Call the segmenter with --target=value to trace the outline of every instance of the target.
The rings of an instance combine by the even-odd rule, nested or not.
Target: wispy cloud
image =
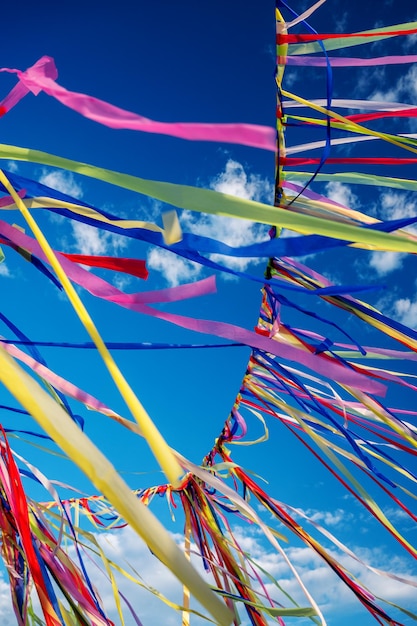
[[[384,220],[393,220],[402,219],[415,216],[417,207],[415,200],[411,194],[392,191],[387,191],[380,194],[373,206],[369,207],[368,211],[379,219]],[[367,269],[370,267],[374,269],[379,276],[384,276],[402,267],[407,255],[402,253],[377,251],[371,252],[367,262]],[[403,230],[416,234],[417,230],[414,225],[404,228]]]
[[[346,29],[348,18],[348,13],[349,12],[345,11],[337,18],[335,28],[335,32],[342,33],[346,31]]]
[[[287,68],[285,71],[285,84],[288,91],[292,88],[293,88],[300,76],[298,71]]]
[[[159,591],[172,602],[182,605],[182,585],[152,554],[145,544],[130,527],[118,531],[95,533],[95,538],[101,545],[108,559],[125,569],[134,579],[138,578],[148,586]],[[363,610],[354,595],[316,553],[306,546],[293,546],[285,549],[288,557],[330,624],[343,612],[353,617]],[[263,539],[259,529],[238,526],[234,530],[234,536],[243,552],[249,553],[254,561],[272,575],[283,589],[287,592],[302,606],[307,606],[308,602],[281,555],[270,549]],[[399,604],[410,610],[416,610],[417,598],[413,587],[386,577],[376,575],[363,565],[344,554],[334,551],[329,551],[333,556],[377,596]],[[158,623],[174,626],[178,624],[179,615],[155,596],[118,572],[114,571],[117,588],[130,602],[144,624],[154,624],[156,617]],[[361,546],[353,546],[354,553],[365,563],[416,582],[417,577],[403,557],[393,554],[383,548],[372,548]],[[111,585],[100,562],[94,557],[93,561],[85,559],[89,575],[103,602],[108,617],[116,623],[121,622],[116,609]],[[0,575],[0,620],[2,625],[11,626],[15,623],[8,582]],[[329,524],[337,523],[341,514],[341,510],[332,513],[316,511],[312,514],[322,521],[326,519]],[[265,586],[271,597],[288,604],[273,583],[268,581]],[[134,626],[135,622],[122,598],[121,600],[126,626]],[[212,579],[204,573],[200,559],[192,555],[193,564],[211,585]],[[197,626],[202,626],[206,621],[193,615],[191,622]],[[182,535],[172,534],[179,546],[183,543]],[[71,546],[69,553],[77,561],[75,550]],[[242,624],[248,624],[242,612]],[[202,609],[193,603],[192,607]]]
[[[126,248],[128,244],[126,238],[116,234],[107,231],[103,231],[89,225],[79,222],[71,221],[72,233],[74,240],[71,244],[71,248],[82,254],[97,255],[110,255],[115,254]]]
[[[398,289],[394,286],[390,293],[381,297],[375,305],[376,309],[397,321],[412,329],[417,329],[417,292],[412,295],[403,297],[399,297]]]
[[[388,191],[380,194],[378,201],[374,208],[375,215],[381,219],[386,220],[391,220],[402,219],[416,216],[417,210],[417,205],[412,194],[392,191]],[[372,252],[370,259],[370,266],[374,268],[380,276],[385,275],[393,271],[401,268],[407,255],[401,253],[389,252]],[[403,229],[411,233],[417,234],[416,226],[412,225]]]
[[[327,511],[307,510],[306,513],[309,518],[326,526],[339,526],[343,522],[349,523],[353,516],[354,515],[343,509],[339,508],[334,511]]]
[[[202,271],[202,266],[184,259],[169,251],[163,249],[153,248],[149,253],[147,259],[147,266],[151,269],[162,273],[165,279],[170,286],[175,286],[185,282],[189,282],[199,277]]]
[[[102,533],[95,534],[95,538],[102,546],[108,558],[129,572],[134,580],[139,575],[146,584],[162,593],[175,603],[182,604],[182,586],[160,561],[153,556],[146,545],[129,527],[116,532]],[[159,600],[152,594],[115,571],[115,577],[119,589],[129,600],[141,621],[145,624],[165,624],[169,626],[176,626],[178,622],[178,613]],[[116,624],[121,622],[116,608],[111,585],[103,571],[104,567],[99,560],[86,558],[85,563],[90,577],[104,605],[106,613]],[[8,581],[0,573],[0,622],[2,626],[15,626],[16,622],[10,596],[10,589]],[[125,626],[133,626],[137,623],[131,615],[127,606],[121,598],[122,609],[125,619]],[[32,592],[31,596],[35,613],[40,617],[42,613],[36,593]],[[70,555],[77,564],[78,560],[75,550],[72,546],[68,549]],[[201,626],[208,623],[200,618],[193,618],[192,623]],[[181,543],[182,537],[174,535],[174,539]]]
[[[0,263],[0,276],[6,277],[7,278],[11,278],[12,276],[12,275],[8,267],[5,262],[1,262],[3,263]]]
[[[245,246],[268,239],[268,227],[245,220],[183,211],[179,216],[182,229],[186,232],[190,232],[221,241],[233,247]],[[252,200],[272,203],[273,193],[273,186],[270,181],[256,174],[248,173],[242,164],[229,158],[223,171],[211,181],[210,186],[213,190],[226,194]],[[163,273],[165,280],[171,285],[176,285],[181,282],[195,279],[202,271],[200,266],[164,251],[152,250],[148,256],[148,266]],[[239,271],[245,271],[251,263],[265,263],[265,259],[237,258],[216,254],[209,256],[214,261]]]
[[[14,626],[16,623],[16,618],[13,609],[10,594],[10,587],[8,582],[4,579],[2,574],[0,574],[0,621],[2,625],[7,626]]]
[[[391,522],[397,524],[397,525],[401,524],[406,527],[415,529],[415,525],[408,514],[403,510],[398,508],[390,507],[384,511],[385,514]]]
[[[128,527],[117,532],[102,533],[94,535],[102,546],[108,558],[122,567],[136,578],[140,578],[147,586],[157,590],[174,603],[181,605],[183,597],[183,589],[181,584],[160,561],[154,557],[144,542]],[[177,626],[181,620],[177,611],[170,608],[157,597],[126,578],[119,573],[115,572],[118,588],[131,603],[139,618],[145,624],[163,624],[169,626]],[[116,610],[111,585],[99,570],[90,568],[90,573],[102,599],[109,617],[116,623],[121,623]],[[201,560],[192,555],[192,563],[209,584],[213,584],[212,577],[207,575],[202,568]],[[126,626],[134,626],[134,621],[122,599],[122,604]],[[207,621],[193,615],[190,623],[200,626],[206,625]],[[183,544],[183,536],[172,534],[175,541],[179,544]],[[191,606],[205,614],[205,610],[192,601]]]
[[[353,97],[359,98],[364,96],[369,99],[378,100],[376,94],[380,89],[380,85],[388,84],[386,78],[386,67],[376,67],[374,68],[362,68],[357,71],[357,78],[353,94]],[[373,46],[373,55],[378,56],[379,52],[378,50],[379,42],[376,42],[370,46]],[[385,101],[387,98],[381,98]],[[371,97],[370,94],[374,94]]]
[[[7,161],[6,164],[6,168],[9,172],[16,173],[18,170],[18,163],[15,161]]]
[[[414,63],[408,71],[397,80],[397,82],[392,85],[386,91],[379,88],[375,89],[370,98],[372,100],[379,100],[395,102],[408,102],[412,103],[416,101],[417,95],[417,67]]]
[[[192,232],[199,232],[205,236],[217,239],[233,247],[247,246],[268,239],[268,226],[241,219],[228,218],[212,215],[200,216],[197,221],[192,213],[187,213],[188,225]],[[229,158],[226,164],[224,171],[215,178],[211,184],[212,190],[245,199],[273,204],[273,186],[270,181],[256,174],[246,172],[242,164]],[[212,260],[219,262],[230,268],[240,271],[245,271],[251,263],[265,263],[265,259],[245,258],[239,258],[220,255],[211,255]]]
[[[377,206],[377,214],[381,219],[393,220],[416,216],[417,211],[417,205],[413,194],[396,192],[394,191],[389,191],[380,194]]]
[[[268,227],[264,225],[254,223],[249,221],[212,215],[201,215],[197,217],[192,213],[187,212],[182,215],[180,220],[183,230],[187,231],[218,240],[233,247],[245,246],[266,240],[268,237]],[[265,259],[253,258],[244,258],[234,257],[217,254],[211,254],[210,259],[216,262],[238,271],[245,271],[251,263],[259,264],[260,263],[265,264]]]
[[[394,302],[393,307],[393,313],[395,318],[402,323],[409,327],[414,329],[417,328],[417,296],[413,299],[407,298],[401,298]]]
[[[115,254],[127,247],[128,243],[126,238],[110,232],[102,230],[75,220],[71,220],[72,237],[64,239],[63,244],[70,250],[81,254],[92,255],[108,255]],[[62,170],[53,170],[43,169],[39,178],[39,182],[68,195],[78,199],[82,199],[84,192],[82,187],[76,180],[73,174]]]
[[[264,201],[272,203],[273,197],[273,187],[270,181],[256,174],[251,173],[247,174],[242,164],[229,158],[223,171],[211,182],[211,188],[219,192],[243,198],[259,201]]]
[[[389,273],[402,267],[403,261],[406,257],[406,255],[402,253],[388,252],[383,252],[375,251],[371,253],[369,260],[369,265],[381,276],[387,275]]]
[[[354,595],[316,553],[304,546],[293,546],[286,550],[288,557],[300,575],[305,585],[329,620],[338,616],[341,610],[353,616],[362,609]],[[128,528],[117,533],[107,533],[98,536],[109,558],[127,568],[128,564],[142,575],[146,583],[156,588],[176,602],[181,602],[181,588],[177,581],[152,555],[140,539]],[[271,551],[259,534],[250,528],[237,527],[233,533],[242,550],[250,554],[254,561],[270,573],[287,592],[303,606],[309,604],[284,560],[277,552]],[[417,602],[415,588],[389,578],[376,575],[359,562],[342,553],[330,551],[333,556],[377,596],[384,597],[411,610],[415,609]],[[133,604],[141,620],[151,623],[157,613],[160,623],[177,624],[178,616],[155,598],[116,573],[119,590],[130,599],[134,599]],[[416,582],[417,578],[404,558],[387,553],[384,549],[355,546],[352,551],[365,563]],[[94,579],[111,617],[117,620],[110,586],[101,575],[97,574]],[[337,524],[341,511],[322,515],[316,511],[318,517],[327,518],[327,522]],[[271,583],[266,584],[270,596],[279,600],[279,590]],[[192,617],[192,623],[202,624],[201,619]],[[127,617],[126,624],[130,626],[133,622]],[[196,561],[195,565],[200,569],[202,564]],[[181,544],[182,538],[178,536],[177,541]]]
[[[360,610],[360,605],[353,594],[336,575],[317,555],[307,548],[293,548],[288,551],[288,556],[296,567],[310,592],[322,610],[329,618],[340,615],[342,611],[352,616]],[[416,599],[415,588],[385,577],[376,575],[364,566],[348,557],[343,555],[332,553],[339,561],[343,565],[367,587],[376,596],[383,597],[390,601],[404,605],[409,609],[416,607]],[[392,573],[417,581],[417,577],[411,575],[402,559],[390,559],[383,555],[379,549],[372,550],[356,548],[355,552],[361,559]],[[280,584],[295,598],[300,602],[302,601],[297,582],[293,579],[279,579]]]
[[[404,38],[404,42],[402,46],[404,51],[407,53],[412,53],[416,50],[417,44],[417,33],[414,33],[405,37]]]
[[[358,197],[353,193],[352,189],[348,185],[338,182],[329,182],[325,187],[326,192],[326,196],[335,202],[345,207],[353,209],[357,209],[360,203]]]
[[[49,170],[44,168],[40,177],[39,178],[39,182],[43,184],[75,198],[81,198],[83,195],[83,190],[80,184],[75,179],[74,174],[61,170]]]
[[[417,213],[417,204],[414,199],[413,194],[395,191],[382,192],[372,210],[373,214],[381,220],[394,220],[415,217]],[[410,288],[406,297],[399,298],[400,291],[397,284],[393,289],[376,304],[377,308],[407,326],[417,328],[417,294],[410,295]],[[370,254],[368,267],[372,267],[380,276],[384,276],[396,270],[401,269],[407,258],[407,254],[392,252],[375,252]],[[403,229],[417,235],[417,229],[414,224]]]

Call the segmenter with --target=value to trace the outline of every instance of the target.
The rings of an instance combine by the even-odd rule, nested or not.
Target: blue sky
[[[275,29],[273,4],[214,0],[204,6],[187,0],[178,3],[121,1],[112,5],[96,2],[22,2],[2,8],[3,21],[1,67],[25,69],[43,55],[53,56],[59,73],[58,82],[70,90],[86,93],[159,121],[247,122],[275,126]],[[45,95],[27,96],[1,120],[2,143],[31,148],[150,179],[193,185],[272,203],[274,175],[273,153],[239,146],[187,141],[155,135],[108,129],[86,119]],[[233,403],[245,371],[250,349],[117,352],[114,357],[169,444],[197,463],[211,447]],[[269,482],[268,492],[324,524],[356,553],[376,566],[417,580],[417,571],[410,557],[396,545],[278,423],[271,422],[269,442],[236,452],[237,461]],[[33,340],[82,342],[88,339],[64,297],[29,264],[8,249],[0,271],[3,293],[1,312]],[[337,283],[382,285],[364,298],[394,318],[415,328],[417,324],[417,294],[415,259],[398,254],[344,250],[316,255],[304,261]],[[54,247],[67,252],[145,257],[151,274],[147,282],[96,272],[128,292],[157,289],[209,276],[208,271],[138,242],[132,242],[43,215],[36,215]],[[50,168],[10,163],[4,166],[122,217],[158,220],[164,207],[148,198]],[[105,418],[74,404],[74,410],[84,415],[86,431],[134,488],[163,482],[163,477],[145,444]],[[97,300],[84,292],[81,296],[106,341],[216,343],[216,338],[198,335]],[[256,323],[260,304],[260,285],[248,280],[237,280],[217,275],[217,294],[168,306],[171,312],[231,322],[252,330]],[[334,97],[371,98],[413,103],[417,97],[416,65],[363,69],[335,69]],[[363,3],[329,0],[309,20],[319,32],[348,32],[417,19],[412,1],[388,1],[363,11]],[[344,626],[356,619],[363,626],[374,622],[305,548],[292,539],[288,549],[332,626]],[[125,408],[95,352],[46,348],[41,351],[50,368],[124,415]],[[416,214],[416,200],[410,193],[329,183],[313,187],[320,193],[381,218],[393,219]],[[236,246],[267,238],[265,227],[190,213],[179,214],[184,230],[215,237]],[[114,555],[123,560],[128,551],[135,565],[145,570],[149,581],[175,595],[175,584],[154,562],[128,529],[112,539]],[[88,493],[93,489],[75,467],[17,440],[12,446],[52,478],[74,485]],[[287,88],[309,98],[325,97],[324,69],[287,69]],[[411,610],[417,608],[413,590],[381,579],[373,581],[359,567],[355,571],[379,594]],[[241,527],[241,539],[274,576],[285,578],[279,561],[259,535]],[[331,312],[359,341],[369,345],[395,346],[360,322]],[[414,53],[417,39],[413,35],[404,41],[374,44],[370,55]],[[136,607],[145,624],[160,624],[160,607],[146,598],[146,608]],[[14,623],[7,602],[7,584],[0,581],[0,614],[4,624]],[[5,427],[31,428],[31,420],[5,411],[1,421]],[[173,524],[165,506],[158,502],[154,509],[172,533],[181,533],[181,517]],[[285,308],[282,313],[289,324],[319,330],[311,321]],[[235,262],[234,268],[262,277],[266,262]],[[388,398],[392,405],[405,407],[413,401],[412,394],[390,390]],[[316,132],[304,138],[298,129],[286,135],[290,145],[323,137]],[[394,511],[398,527],[415,542],[415,529]],[[5,95],[15,82],[14,75],[0,74],[1,93]],[[395,123],[397,132],[417,132],[407,121]],[[9,210],[1,218],[23,226],[20,216]],[[324,305],[300,297],[302,304],[328,313]],[[164,623],[180,624],[179,613],[164,616]],[[26,485],[35,498],[48,499],[40,489]],[[15,406],[15,401],[2,390],[0,403]],[[414,165],[395,175],[415,178]],[[306,2],[293,2],[294,11],[305,10]],[[12,337],[5,326],[0,333]]]

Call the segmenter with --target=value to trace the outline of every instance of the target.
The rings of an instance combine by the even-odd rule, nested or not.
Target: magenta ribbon
[[[385,395],[386,387],[380,383],[348,367],[324,354],[315,354],[297,347],[287,345],[243,328],[228,323],[210,320],[200,320],[152,308],[146,303],[174,301],[214,292],[215,285],[214,276],[194,283],[154,292],[126,294],[107,282],[68,260],[60,254],[55,253],[68,277],[97,297],[113,302],[131,310],[164,320],[184,328],[205,334],[209,334],[253,347],[303,365],[324,376],[342,384],[352,386],[365,392]],[[15,244],[31,252],[45,262],[48,262],[38,243],[17,229],[0,220],[0,234],[6,237]]]
[[[316,57],[308,55],[303,56],[295,55],[293,56],[289,55],[286,59],[286,65],[303,66],[327,67],[329,61],[332,67],[351,67],[374,66],[396,64],[414,63],[417,62],[417,55],[401,55],[369,58],[343,57]]]
[[[122,109],[106,102],[85,94],[69,91],[55,82],[58,75],[54,60],[50,57],[44,56],[31,67],[23,72],[19,70],[6,68],[0,69],[0,71],[18,74],[19,83],[0,104],[0,113],[4,114],[9,110],[23,97],[30,92],[37,95],[42,91],[55,98],[63,104],[84,116],[99,123],[114,129],[124,129],[163,134],[190,140],[214,141],[238,144],[272,151],[276,151],[276,132],[274,128],[260,125],[240,123],[217,124],[205,123],[159,122]]]

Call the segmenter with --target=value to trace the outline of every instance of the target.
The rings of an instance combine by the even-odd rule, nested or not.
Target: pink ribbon
[[[417,62],[417,55],[402,55],[381,57],[369,58],[330,57],[316,57],[307,55],[303,56],[293,55],[286,58],[286,65],[307,66],[326,67],[328,62],[329,62],[332,67],[351,67],[374,66],[396,64],[413,63]]]
[[[4,114],[9,110],[23,97],[30,92],[37,95],[42,91],[55,98],[63,104],[88,118],[106,126],[117,129],[127,129],[168,135],[189,140],[216,141],[244,145],[272,151],[276,150],[276,132],[273,128],[259,125],[239,123],[220,124],[200,123],[183,123],[179,122],[171,123],[155,121],[125,110],[91,96],[67,90],[55,82],[58,74],[52,57],[44,56],[31,67],[23,72],[19,70],[4,68],[0,70],[17,74],[20,82],[0,104],[0,114]]]
[[[4,350],[8,352],[10,355],[24,363],[34,372],[64,394],[75,399],[96,411],[117,419],[121,416],[96,398],[63,378],[12,344],[2,342],[0,336],[0,344]]]
[[[200,320],[155,309],[145,304],[152,302],[166,302],[209,293],[214,286],[214,278],[157,292],[138,294],[126,294],[100,278],[69,261],[60,254],[56,253],[63,268],[69,278],[96,296],[134,311],[167,321],[181,327],[198,332],[212,335],[248,345],[297,363],[301,363],[315,372],[340,383],[355,387],[365,392],[384,395],[386,390],[385,386],[347,367],[325,354],[316,354],[277,341],[231,324],[210,320]],[[28,250],[47,263],[47,261],[38,243],[17,229],[0,220],[0,233],[17,245]]]

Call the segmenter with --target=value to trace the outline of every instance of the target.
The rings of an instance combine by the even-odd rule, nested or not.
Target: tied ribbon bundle
[[[104,626],[114,626],[112,622],[106,618],[101,600],[88,577],[81,559],[81,568],[76,565],[61,546],[37,505],[26,498],[18,468],[4,430],[0,429],[2,434],[0,467],[1,481],[1,500],[0,523],[2,542],[2,556],[8,570],[14,609],[19,623],[26,624],[33,613],[30,591],[33,585],[36,590],[47,626],[56,626],[74,623],[69,619],[70,614],[56,594],[53,583],[57,586],[71,607],[71,612],[78,617],[80,623],[93,623]]]
[[[305,545],[334,572],[378,623],[402,626],[382,605],[383,601],[345,566],[345,555],[377,575],[414,587],[415,580],[369,566],[306,512],[271,495],[232,457],[232,446],[250,446],[267,440],[271,421],[286,430],[299,448],[309,452],[414,559],[417,551],[363,484],[371,485],[410,519],[417,522],[411,503],[417,477],[411,468],[416,453],[415,411],[386,405],[380,399],[392,384],[416,393],[411,374],[374,366],[374,359],[401,360],[406,365],[416,360],[417,333],[355,297],[368,286],[335,285],[294,258],[327,249],[348,247],[416,254],[417,237],[406,228],[415,223],[415,217],[383,221],[311,190],[312,183],[330,181],[416,190],[417,181],[365,172],[325,172],[328,165],[413,165],[416,161],[417,137],[369,128],[368,123],[416,117],[416,107],[405,104],[332,99],[332,68],[416,62],[414,55],[373,58],[328,57],[327,52],[417,32],[416,23],[346,34],[317,34],[306,21],[323,0],[299,17],[281,0],[277,5],[277,130],[248,124],[197,124],[156,122],[59,85],[53,59],[44,57],[26,71],[2,68],[18,77],[18,83],[0,104],[3,116],[27,94],[44,92],[83,115],[109,127],[161,133],[192,140],[224,141],[274,151],[278,140],[274,206],[183,185],[147,180],[34,150],[0,145],[0,157],[61,168],[140,193],[181,209],[251,220],[272,226],[270,240],[239,248],[183,230],[175,210],[161,216],[162,226],[148,221],[124,219],[12,172],[0,172],[0,210],[19,210],[34,236],[0,219],[1,244],[18,253],[65,293],[92,341],[79,347],[97,349],[134,420],[125,417],[48,367],[36,345],[54,343],[33,341],[1,313],[1,319],[18,340],[0,338],[0,378],[24,409],[2,408],[30,414],[47,434],[6,429],[10,436],[49,437],[88,476],[98,493],[61,500],[53,483],[11,449],[5,427],[1,427],[0,466],[0,523],[3,558],[8,570],[15,614],[19,625],[36,619],[30,594],[34,587],[47,626],[111,624],[88,574],[84,555],[92,556],[110,582],[121,624],[125,624],[121,599],[138,625],[141,619],[118,588],[115,572],[144,588],[172,608],[181,611],[184,626],[194,613],[222,625],[239,622],[242,610],[254,626],[266,626],[272,619],[283,626],[286,617],[308,618],[325,625],[324,616],[281,544],[297,540]],[[199,467],[168,446],[122,374],[72,283],[100,300],[252,349],[245,376],[233,407],[216,442]],[[215,292],[214,277],[174,288],[128,294],[82,266],[101,268],[147,279],[148,273],[142,260],[54,251],[31,213],[45,212],[174,252],[187,260],[264,285],[259,321],[254,331],[221,321],[197,319],[153,307]],[[169,481],[132,491],[83,431],[84,419],[70,410],[74,399],[145,439]],[[107,557],[95,535],[78,523],[82,514],[96,529],[114,531],[129,525],[184,585],[183,605],[176,604]],[[304,607],[244,549],[239,535],[243,528],[258,528],[295,579],[306,600]],[[318,298],[401,343],[406,349],[396,350],[360,345],[343,324],[298,300],[303,296]],[[327,91],[325,100],[310,101],[285,89],[285,66],[325,67]],[[169,508],[184,520],[185,547],[183,552],[147,508],[156,496],[165,497]],[[408,151],[407,157],[329,157],[331,146],[368,145],[369,141]],[[265,280],[240,272],[212,259],[212,254],[269,259]],[[286,146],[292,128],[324,129],[324,140]],[[288,309],[327,326],[329,336],[287,324]],[[43,484],[53,499],[38,503],[25,495],[21,475]],[[363,109],[367,112],[343,117],[335,108]],[[253,441],[250,419],[263,426],[263,433]],[[63,539],[74,546],[79,565],[68,556]],[[202,577],[193,563],[198,556],[209,576]],[[47,388],[43,389],[15,360],[21,361]],[[190,594],[202,605],[205,614],[190,607]],[[386,602],[393,609],[417,620],[408,609]],[[323,149],[320,158],[304,157],[305,151]],[[295,231],[296,237],[279,237],[281,227]],[[287,31],[300,24],[310,32],[293,34]],[[136,349],[138,345],[123,341],[120,349]],[[315,165],[313,172],[286,169]],[[292,114],[298,108],[308,111],[302,115]],[[146,347],[161,350],[161,343]]]

